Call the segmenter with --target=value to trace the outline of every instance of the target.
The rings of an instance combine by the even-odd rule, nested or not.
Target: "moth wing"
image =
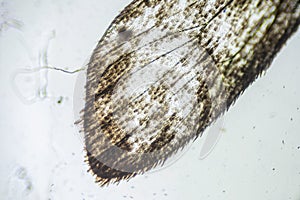
[[[90,61],[87,72],[86,97],[86,104],[83,119],[87,159],[92,171],[97,177],[97,181],[103,184],[128,178],[162,164],[172,155],[184,147],[192,140],[197,138],[211,122],[219,105],[218,90],[223,90],[217,83],[221,84],[220,75],[207,51],[199,45],[199,26],[193,27],[193,16],[186,15],[185,11],[189,7],[159,2],[154,6],[143,1],[135,1],[126,8],[113,22],[95,49]],[[168,23],[174,20],[181,19],[173,24]],[[164,12],[165,8],[169,12]]]

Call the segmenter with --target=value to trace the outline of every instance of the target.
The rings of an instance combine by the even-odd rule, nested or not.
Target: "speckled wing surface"
[[[88,64],[86,86],[86,101],[82,116],[83,132],[85,137],[86,159],[92,173],[100,185],[105,185],[134,177],[162,164],[171,156],[202,134],[205,129],[230,107],[233,103],[254,80],[264,71],[268,68],[273,59],[289,37],[297,30],[300,20],[300,4],[298,0],[209,0],[134,0],[115,18],[98,44],[93,53]]]

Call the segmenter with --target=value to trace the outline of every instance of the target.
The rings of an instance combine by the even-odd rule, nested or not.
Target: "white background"
[[[193,199],[268,200],[300,200],[300,76],[299,52],[300,48],[300,31],[294,35],[276,58],[265,76],[256,81],[239,99],[225,116],[221,139],[212,153],[204,160],[199,160],[201,138],[197,140],[175,164],[160,170],[136,177],[129,181],[103,188],[94,183],[93,177],[87,171],[88,167],[84,162],[83,141],[74,124],[72,99],[76,76],[56,71],[48,71],[48,97],[28,105],[15,90],[19,87],[25,96],[38,90],[39,86],[44,84],[46,74],[40,73],[19,74],[25,66],[39,67],[39,55],[51,37],[47,51],[49,64],[56,67],[67,67],[71,70],[79,68],[86,64],[96,44],[112,20],[130,1],[118,0],[109,1],[91,0],[87,1],[73,0],[0,0],[0,90],[0,199],[102,199],[171,199]],[[18,79],[13,79],[15,73],[19,75]],[[56,102],[62,97],[61,105]]]

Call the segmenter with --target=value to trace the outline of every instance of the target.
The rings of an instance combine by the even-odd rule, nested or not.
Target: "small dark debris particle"
[[[285,142],[286,141],[282,140],[282,144],[285,144]]]
[[[284,90],[285,88],[285,86],[283,85]]]
[[[297,110],[299,110],[299,107],[297,107]]]
[[[293,118],[290,118],[290,121],[293,121]]]
[[[157,195],[155,194],[157,193],[153,193],[153,196]]]
[[[169,194],[165,193],[164,192],[164,196],[167,196]]]
[[[251,128],[255,129],[257,127],[254,126]]]
[[[132,186],[131,185],[131,189],[134,189],[136,187]]]
[[[300,149],[300,146],[298,146],[297,149]]]
[[[64,97],[60,96],[57,102],[59,104],[63,103],[62,102],[63,98]]]
[[[131,199],[133,199],[133,196],[130,196]]]
[[[275,168],[272,168],[273,171],[275,171]]]

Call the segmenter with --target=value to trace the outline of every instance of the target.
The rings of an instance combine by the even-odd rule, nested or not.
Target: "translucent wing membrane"
[[[268,67],[275,55],[288,38],[298,28],[300,12],[298,0],[277,1],[241,0],[217,0],[213,1],[171,0],[167,1],[147,0],[136,0],[126,7],[114,20],[98,44],[92,55],[87,69],[86,90],[86,101],[82,119],[88,163],[91,171],[96,177],[96,181],[103,185],[129,178],[147,171],[158,165],[162,164],[172,155],[202,134],[204,130],[222,114],[257,76]]]

